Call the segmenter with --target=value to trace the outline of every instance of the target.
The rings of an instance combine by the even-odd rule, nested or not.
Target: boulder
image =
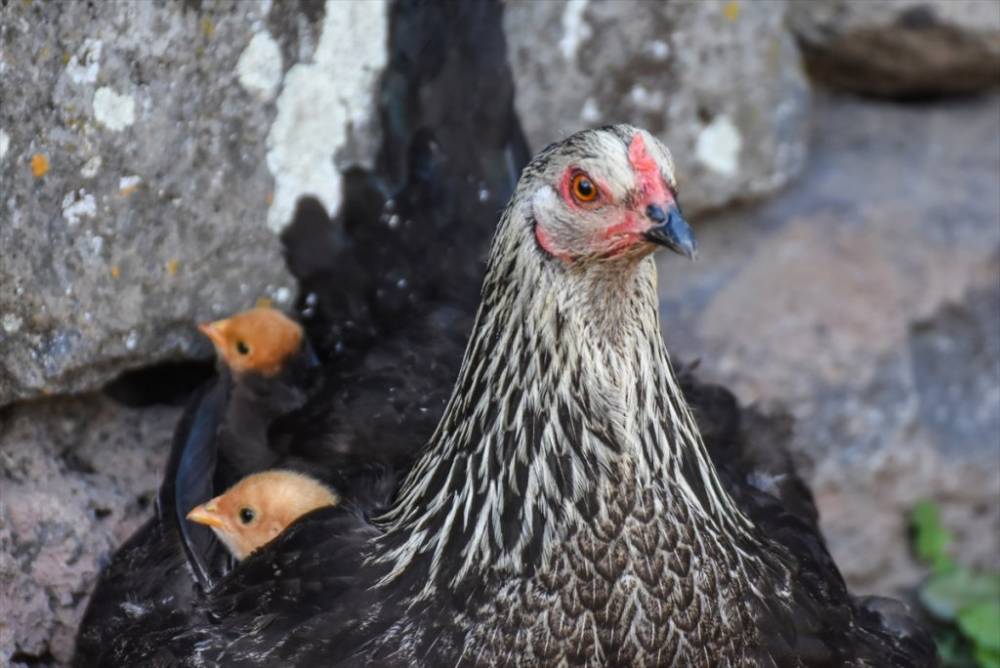
[[[535,151],[577,129],[624,121],[647,128],[667,142],[678,165],[682,204],[688,214],[770,194],[790,181],[803,166],[810,93],[793,40],[784,27],[785,3],[713,2],[663,3],[638,0],[609,3],[574,0],[564,3],[514,0],[506,4],[505,22],[516,86],[516,105],[530,143]]]
[[[290,305],[296,286],[284,266],[278,234],[290,219],[298,196],[310,192],[332,212],[340,205],[342,168],[370,163],[377,146],[375,91],[386,56],[386,3],[310,3],[285,7],[264,3],[186,2],[75,3],[3,2],[0,69],[5,96],[0,119],[0,404],[43,394],[87,391],[131,367],[209,353],[191,324],[251,306],[260,299]]]
[[[72,655],[76,630],[95,579],[113,550],[152,513],[160,477],[169,449],[172,428],[180,409],[164,406],[126,408],[101,395],[95,394],[74,398],[61,398],[9,407],[0,414],[0,607],[3,611],[0,627],[0,662],[4,665],[67,665]]]
[[[1000,4],[990,0],[898,0],[874,2],[858,2],[850,0],[829,0],[822,2],[793,2],[789,12],[789,23],[801,46],[810,73],[816,78],[832,85],[867,94],[890,96],[920,96],[965,93],[1000,85]]]

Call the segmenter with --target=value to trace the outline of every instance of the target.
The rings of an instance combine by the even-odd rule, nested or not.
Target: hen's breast
[[[736,555],[722,548],[715,536],[700,528],[683,501],[661,485],[642,491],[634,481],[624,479],[612,490],[591,519],[579,519],[569,526],[564,542],[542,559],[542,564],[529,579],[518,579],[499,587],[495,596],[476,613],[463,662],[472,665],[585,666],[708,666],[745,665],[751,661],[747,648],[757,645],[749,607],[748,584]]]

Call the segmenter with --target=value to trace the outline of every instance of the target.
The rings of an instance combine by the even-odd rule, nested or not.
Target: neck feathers
[[[482,302],[454,392],[436,432],[404,484],[392,510],[382,520],[387,526],[385,559],[390,570],[384,581],[390,581],[410,568],[426,568],[426,582],[452,586],[488,567],[518,573],[531,569],[550,550],[558,548],[566,516],[593,517],[615,472],[626,466],[641,485],[677,485],[694,512],[721,526],[746,522],[721,487],[671,369],[658,324],[655,266],[651,256],[588,266],[560,265],[537,257],[539,250],[527,242],[504,244],[502,225],[484,284]]]

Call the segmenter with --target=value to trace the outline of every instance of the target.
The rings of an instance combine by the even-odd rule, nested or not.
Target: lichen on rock
[[[44,394],[89,391],[130,367],[209,354],[193,323],[251,306],[262,297],[287,305],[296,288],[284,265],[277,230],[287,221],[296,197],[314,189],[333,210],[339,202],[339,166],[371,160],[377,137],[373,93],[385,56],[385,7],[378,3],[328,3],[325,12],[293,21],[271,21],[269,13],[287,13],[267,3],[15,3],[3,5],[2,88],[20,92],[0,105],[0,175],[3,183],[0,213],[0,316],[21,326],[0,330],[0,405]],[[301,57],[286,74],[283,54],[292,51]],[[364,38],[351,36],[357,27],[369,31]]]

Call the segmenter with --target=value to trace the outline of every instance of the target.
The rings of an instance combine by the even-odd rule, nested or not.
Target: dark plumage
[[[378,116],[383,137],[372,171],[353,169],[345,174],[344,203],[332,222],[318,200],[303,198],[292,223],[282,234],[287,264],[301,285],[298,306],[309,336],[323,361],[335,360],[340,368],[358,364],[369,348],[397,332],[433,330],[437,325],[425,315],[444,307],[468,319],[475,312],[485,259],[498,214],[510,197],[522,168],[531,157],[513,107],[513,81],[508,66],[500,5],[494,2],[432,3],[405,0],[393,3],[390,12],[389,61],[382,79]],[[427,324],[413,326],[419,318]]]
[[[329,370],[314,397],[301,408],[277,420],[270,431],[271,447],[281,455],[279,465],[321,478],[369,516],[384,510],[396,489],[399,476],[409,468],[421,445],[429,439],[444,409],[461,360],[471,316],[455,308],[440,306],[425,317],[412,320],[406,330],[389,335],[367,350],[363,358],[351,365],[338,365]]]
[[[813,502],[788,462],[747,446],[735,403],[725,391],[692,384],[700,415],[711,418],[713,444],[707,447],[669,363],[660,334],[652,250],[657,243],[690,255],[695,245],[676,207],[673,166],[667,150],[649,135],[626,125],[580,133],[543,151],[525,170],[497,231],[482,292],[482,301],[454,392],[434,434],[409,471],[387,513],[372,520],[349,504],[312,513],[232,571],[199,604],[128,635],[112,654],[116,664],[264,666],[269,665],[708,665],[933,665],[934,653],[925,633],[893,605],[851,598],[817,531]],[[601,192],[597,200],[576,185],[581,172]]]
[[[394,492],[398,478],[433,431],[449,397],[476,309],[486,255],[497,215],[511,195],[520,172],[530,156],[513,107],[513,82],[507,63],[500,8],[495,2],[425,3],[404,0],[391,5],[390,60],[382,79],[379,113],[383,137],[373,170],[347,172],[344,203],[334,220],[314,198],[301,199],[292,223],[282,235],[288,266],[301,285],[298,304],[306,331],[324,364],[324,385],[306,406],[281,420],[272,429],[273,447],[283,454],[282,464],[324,478],[368,515],[384,507]],[[462,90],[467,98],[458,104],[454,91]]]

